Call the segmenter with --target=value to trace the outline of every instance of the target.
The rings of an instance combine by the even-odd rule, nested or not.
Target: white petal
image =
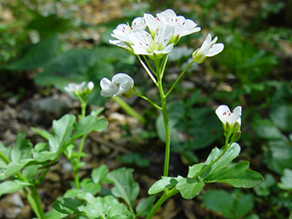
[[[132,27],[132,31],[143,30],[146,28],[146,23],[143,17],[139,17],[135,18],[132,22],[132,26],[130,27]]]
[[[108,86],[112,83],[109,79],[105,78],[102,78],[100,82],[100,85],[102,89],[106,88]]]
[[[231,114],[229,107],[226,105],[220,105],[216,110],[215,112],[220,120],[221,120],[221,122],[225,123],[227,122],[229,117]]]
[[[206,55],[207,57],[211,57],[216,55],[221,52],[224,48],[224,44],[220,43],[216,44],[213,44],[215,45],[211,46],[207,54]]]
[[[100,96],[109,97],[110,97],[116,94],[119,90],[118,86],[114,83],[110,82],[109,85],[107,82],[109,81],[106,81],[106,86],[104,82],[103,83],[103,88],[101,85],[102,89],[100,93],[102,95]],[[102,80],[101,83],[102,85]]]
[[[160,23],[162,23],[153,16],[153,15],[146,13],[144,13],[144,19],[148,27],[150,32],[156,32],[157,30],[160,26]]]
[[[90,82],[88,82],[87,86],[89,90],[92,90],[94,88],[94,84],[91,80]]]
[[[205,51],[205,49],[210,47],[211,45],[211,34],[209,33],[206,38],[201,47],[202,52],[204,49]]]
[[[134,82],[132,78],[128,75],[124,73],[118,73],[114,75],[112,79],[112,82],[116,84],[121,84],[127,82],[125,83],[130,83],[128,84],[132,87],[134,86]]]

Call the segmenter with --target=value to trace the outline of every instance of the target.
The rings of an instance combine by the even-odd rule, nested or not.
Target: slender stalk
[[[38,208],[34,199],[30,193],[28,192],[26,188],[21,189],[23,190],[25,194],[28,201],[29,201],[30,205],[38,218],[41,218],[41,214],[39,213]]]
[[[161,100],[161,105],[164,124],[166,137],[165,154],[164,166],[164,170],[163,174],[164,176],[168,176],[169,169],[170,151],[170,133],[168,117],[167,110],[167,105],[166,98],[164,94],[163,88],[163,84],[162,82],[163,78],[160,76],[164,73],[160,71],[159,60],[156,60],[155,64],[156,64],[157,71],[158,75],[158,88]],[[163,68],[162,68],[163,70],[165,69]]]
[[[163,64],[160,72],[161,74],[160,75],[162,81],[164,75],[165,69],[169,54],[168,54],[164,57],[163,62]]]
[[[194,62],[190,62],[184,70],[179,76],[173,84],[172,86],[167,93],[166,92],[165,98],[167,98],[174,88],[179,81],[183,76],[187,70],[193,63]]]
[[[41,204],[37,191],[35,187],[30,187],[31,193],[32,191],[32,196],[34,200],[39,214],[39,218],[41,219],[45,219],[45,217]]]
[[[11,162],[9,158],[0,150],[0,158],[7,164],[9,164]]]
[[[157,76],[157,74],[152,67],[148,61],[148,60],[144,55],[143,57],[147,65],[151,72],[152,71],[154,74],[155,75]]]
[[[135,95],[136,95],[143,99],[147,101],[159,110],[161,111],[163,109],[147,97],[138,93],[135,93]]]
[[[137,56],[140,62],[148,74],[151,79],[152,79],[153,83],[157,86],[157,82],[150,70],[148,68],[140,57],[141,56]]]
[[[80,155],[79,154],[82,152],[84,144],[86,137],[86,135],[83,135],[81,139],[81,141],[78,149],[78,156],[77,156],[75,165],[77,165],[74,168],[74,181],[75,189],[77,189],[78,191],[79,187],[79,180],[78,171],[80,159]]]
[[[86,111],[87,103],[86,102],[82,102],[81,105],[81,115],[80,119],[84,118],[86,115]]]
[[[111,98],[118,103],[122,108],[124,110],[130,115],[134,117],[140,121],[140,122],[144,124],[146,122],[144,118],[140,115],[124,101],[119,97],[115,96]]]
[[[153,207],[152,206],[151,210],[148,214],[146,218],[147,219],[151,219],[154,215],[155,213],[162,204],[169,198],[175,195],[180,192],[175,188],[174,188],[170,190],[165,190],[163,194]]]

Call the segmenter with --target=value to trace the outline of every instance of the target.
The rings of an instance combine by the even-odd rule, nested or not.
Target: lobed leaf
[[[181,179],[180,179],[176,186],[176,189],[179,190],[183,198],[187,199],[191,199],[193,198],[201,192],[205,184],[203,181],[197,181],[196,179],[190,178],[183,178]]]
[[[109,172],[108,167],[104,164],[101,165],[97,168],[93,169],[91,174],[92,180],[95,183],[99,183],[99,182],[104,180],[106,178],[106,174]]]
[[[151,195],[156,194],[160,192],[165,190],[166,189],[171,189],[175,187],[178,182],[178,179],[183,178],[179,176],[178,178],[172,177],[161,177],[163,178],[157,181],[152,185],[148,191],[148,194]]]
[[[60,150],[64,143],[65,143],[69,140],[73,129],[73,125],[75,121],[75,116],[66,114],[68,115],[63,116],[61,119],[53,121],[53,128],[52,135],[53,136],[49,137],[49,147],[51,152],[56,152]]]
[[[22,186],[17,183],[13,181],[5,181],[0,184],[0,197],[4,194],[14,193],[15,192],[21,189],[22,188],[24,187]]]
[[[147,213],[149,213],[156,198],[156,196],[150,196],[146,198],[139,202],[136,208],[136,212],[137,212],[136,216],[147,215],[149,214]]]
[[[214,148],[209,155],[206,161],[205,162],[205,166],[209,165],[217,159],[219,159],[214,163],[213,163],[209,169],[205,171],[205,172],[202,177],[203,178],[204,178],[209,174],[215,173],[216,172],[223,168],[225,168],[229,163],[230,165],[231,161],[239,155],[241,149],[239,145],[237,143],[233,143],[227,150],[225,153],[225,151],[226,147],[223,147],[219,150],[218,148]]]
[[[127,203],[129,207],[133,207],[134,201],[137,197],[139,192],[139,184],[134,181],[133,178],[132,174],[132,170],[128,169],[127,169],[123,167],[117,170],[115,170],[107,174],[107,178],[114,183],[114,188],[111,189],[113,195],[117,197],[121,198]]]
[[[93,131],[98,131],[98,132],[102,131],[107,127],[108,123],[106,119],[105,118],[101,118],[97,119],[92,115],[89,115],[87,116],[74,125],[75,132],[74,133],[73,138],[77,138],[84,135],[89,133]]]
[[[237,187],[250,188],[255,186],[258,185],[264,181],[263,177],[257,172],[247,169],[249,166],[249,162],[245,161],[243,161],[229,168],[226,168],[222,170],[212,174],[210,174],[206,177],[204,181],[207,183],[212,183],[216,182],[221,183],[227,183],[235,187]]]

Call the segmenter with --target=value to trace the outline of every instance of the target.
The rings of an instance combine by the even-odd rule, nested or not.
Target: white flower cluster
[[[75,97],[73,96],[87,95],[91,93],[94,87],[94,83],[90,81],[90,82],[87,83],[84,81],[79,84],[74,83],[70,83],[65,87],[64,88],[70,96]]]
[[[163,54],[168,54],[172,49],[174,45],[178,42],[181,37],[200,31],[201,28],[196,26],[198,25],[195,22],[189,19],[186,19],[182,16],[177,16],[175,12],[170,9],[168,9],[160,13],[156,14],[156,17],[145,12],[144,17],[139,17],[134,19],[131,26],[127,24],[119,24],[112,34],[112,36],[118,40],[110,40],[110,44],[111,43],[124,48],[133,53],[137,55],[146,55],[153,59],[158,58],[162,58]]]

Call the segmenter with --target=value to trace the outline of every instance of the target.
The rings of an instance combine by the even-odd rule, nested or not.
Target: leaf
[[[292,130],[292,110],[292,106],[291,104],[289,105],[276,105],[271,108],[270,116],[273,122],[276,126],[282,130],[291,132]],[[292,98],[292,95],[291,96]]]
[[[25,167],[22,171],[22,175],[30,182],[33,182],[35,176],[41,172],[42,172],[41,165],[31,165],[33,166],[29,166]]]
[[[12,176],[18,172],[25,166],[29,163],[32,162],[30,163],[35,163],[34,160],[35,159],[23,159],[21,160],[16,162],[12,162],[8,164],[8,167],[5,173],[5,176],[8,177]]]
[[[78,210],[85,213],[86,214],[88,218],[93,218],[91,219],[99,218],[99,216],[103,217],[104,218],[116,218],[127,219],[134,218],[124,204],[120,203],[117,199],[110,195],[103,197],[98,197],[96,198],[89,193],[83,192],[84,193],[79,193],[77,196],[78,199],[82,199],[86,201],[87,202],[86,206],[79,206]],[[133,217],[128,217],[131,215]]]
[[[46,16],[38,16],[33,20],[28,23],[27,28],[30,29],[36,30],[40,34],[41,38],[47,37],[53,35],[51,34],[56,34],[62,32],[64,32],[71,28],[72,25],[70,25],[70,19],[66,19],[58,16],[59,15],[54,14],[50,14]],[[47,51],[45,50],[44,50],[42,51]]]
[[[278,183],[278,187],[285,190],[292,190],[292,170],[287,168],[285,170],[284,168],[284,173],[282,177],[281,176],[281,181],[282,182]]]
[[[121,162],[125,164],[131,164],[136,165],[140,167],[145,167],[149,166],[150,162],[148,159],[142,157],[141,154],[137,153],[127,153],[129,154],[122,155],[122,156],[118,158],[120,162]]]
[[[254,118],[252,124],[252,126],[256,134],[261,138],[271,140],[271,139],[275,140],[282,139],[282,135],[283,136],[281,132],[270,120],[264,119]]]
[[[68,51],[57,56],[49,62],[42,73],[38,73],[35,77],[35,81],[38,85],[43,86],[53,85],[60,90],[63,91],[65,86],[72,82],[76,83],[80,83],[83,81],[92,81],[95,85],[99,84],[100,80],[104,77],[108,78],[112,76],[114,71],[114,68],[112,64],[108,63],[108,61],[103,59],[97,58],[99,56],[104,56],[106,53],[100,54],[98,49],[94,49],[92,50],[84,48],[76,48]],[[101,90],[99,86],[95,86],[89,98],[89,104],[94,104],[98,105],[108,99],[104,98],[100,98],[100,90]]]
[[[127,203],[129,207],[133,207],[134,201],[137,197],[139,192],[139,184],[135,182],[134,181],[132,175],[132,170],[128,169],[127,169],[123,167],[117,170],[115,170],[107,174],[107,178],[113,182],[115,187],[111,189],[112,192],[114,196],[121,198]]]
[[[71,134],[73,129],[73,125],[75,121],[75,116],[67,114],[60,119],[56,121],[55,119],[53,122],[53,128],[52,135],[49,139],[49,147],[51,152],[55,152],[59,151],[65,142],[69,141],[70,137]]]
[[[96,195],[101,189],[101,188],[100,184],[96,184],[89,178],[85,178],[81,181],[80,185],[82,189],[86,192],[88,192],[92,194],[92,195]]]
[[[31,131],[32,130],[41,136],[45,139],[48,140],[49,138],[50,136],[51,138],[51,134],[45,130],[41,130],[34,127],[31,127]]]
[[[33,146],[30,141],[26,140],[25,137],[25,133],[23,132],[19,132],[16,139],[15,144],[11,151],[11,161],[14,162],[20,161],[22,159],[31,158],[32,156],[32,150]]]
[[[235,187],[237,187],[250,188],[255,186],[258,185],[264,181],[263,177],[257,172],[247,169],[249,166],[249,162],[245,161],[243,161],[229,168],[226,168],[220,171],[210,174],[206,177],[204,181],[207,183],[212,183],[216,182],[221,183],[227,183]]]
[[[29,70],[36,69],[40,67],[44,67],[50,60],[56,56],[60,41],[57,35],[54,35],[36,44],[31,46],[27,52],[25,54],[10,65],[7,67],[11,70]]]
[[[0,140],[0,150],[3,154],[4,152],[4,155],[8,158],[10,158],[11,148],[12,147],[5,147]]]
[[[151,195],[156,194],[160,192],[165,190],[166,189],[172,189],[178,182],[178,178],[172,177],[161,177],[163,178],[157,181],[152,185],[148,191],[148,194]],[[182,178],[181,176],[180,178]]]
[[[33,152],[33,156],[34,160],[40,162],[44,162],[50,160],[54,160],[56,158],[57,154],[57,152],[52,152],[48,151],[49,147],[47,143],[38,143],[35,147]]]
[[[190,178],[194,177],[202,168],[204,164],[205,163],[198,163],[200,164],[196,164],[194,165],[189,167],[189,169],[187,177]]]
[[[91,174],[92,180],[95,184],[96,184],[103,181],[106,177],[106,175],[109,171],[107,166],[104,164],[101,165],[97,168],[93,169]]]
[[[139,202],[136,208],[136,212],[137,212],[136,216],[147,215],[148,215],[148,214],[152,208],[152,206],[156,198],[156,196],[151,196],[147,198],[146,198]]]
[[[205,184],[203,181],[198,182],[198,181],[192,178],[183,178],[181,179],[180,179],[176,186],[176,189],[179,190],[183,198],[187,199],[191,199],[193,198],[201,192]]]
[[[270,187],[272,187],[276,182],[274,178],[271,174],[266,174],[264,178],[265,178],[265,181],[259,185],[255,187],[254,188],[255,193],[259,196],[268,196],[270,193]]]
[[[5,194],[13,193],[21,189],[23,186],[20,185],[13,181],[5,181],[0,184],[0,197],[4,194]]]
[[[290,141],[283,139],[282,140],[278,140],[268,141],[269,150],[264,152],[264,160],[269,169],[270,169],[282,175],[284,171],[285,168],[289,168],[292,169],[292,146]]]
[[[216,172],[225,167],[229,164],[231,163],[231,161],[239,155],[241,149],[239,145],[237,143],[233,143],[227,150],[225,153],[225,149],[227,148],[223,147],[219,150],[218,148],[214,148],[209,155],[206,161],[205,162],[205,166],[209,165],[210,164],[217,159],[218,159],[214,164],[213,163],[207,172],[206,170],[202,177],[205,178],[207,174],[211,174]]]
[[[253,195],[251,194],[246,194],[248,195],[243,194],[240,190],[236,190],[231,194],[230,194],[223,190],[211,190],[202,195],[201,197],[203,200],[206,207],[218,213],[224,214],[223,215],[223,217],[226,218],[234,219],[241,218],[249,212],[253,207]]]
[[[64,214],[70,214],[70,215],[75,213],[76,212],[80,212],[78,208],[81,206],[82,206],[83,202],[82,201],[70,198],[59,198],[53,203],[52,207],[57,211]]]
[[[97,117],[104,109],[104,107],[100,107],[99,109],[91,111],[90,115],[95,116],[93,117]]]
[[[72,138],[77,138],[84,135],[89,133],[93,131],[98,131],[98,132],[102,131],[107,127],[108,123],[106,119],[105,118],[101,118],[97,119],[93,116],[91,115],[89,115],[87,116],[74,125],[75,132]]]
[[[68,216],[68,214],[63,214],[59,212],[54,209],[53,209],[50,211],[45,213],[45,218],[48,219],[60,219],[64,218]]]
[[[234,218],[234,216],[232,213],[234,201],[231,195],[226,192],[227,191],[221,190],[210,190],[212,191],[208,191],[204,194],[200,196],[204,202],[204,206],[212,210],[213,211],[220,213],[222,213],[225,218]],[[220,201],[217,201],[219,197],[220,197]]]

